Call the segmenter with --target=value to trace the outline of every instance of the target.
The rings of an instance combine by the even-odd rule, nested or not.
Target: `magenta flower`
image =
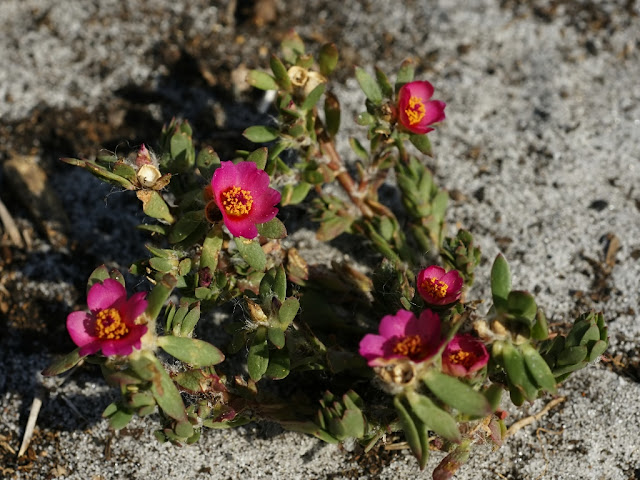
[[[429,100],[433,94],[434,88],[428,81],[415,81],[406,84],[401,87],[398,93],[398,118],[401,125],[410,131],[417,134],[424,134],[434,130],[428,126],[445,119],[444,109],[446,105],[444,102],[436,100]]]
[[[418,318],[411,312],[404,310],[400,310],[394,315],[383,316],[379,326],[379,335],[373,334],[368,334],[361,340],[358,353],[367,359],[369,366],[380,366],[393,359],[407,359],[417,363],[425,361],[434,356],[445,342],[441,337],[441,325],[439,315],[426,308]]]
[[[447,305],[457,301],[460,297],[462,292],[463,280],[457,270],[452,270],[447,272],[441,267],[433,265],[419,272],[417,279],[417,288],[420,295],[428,304],[435,306]]]
[[[222,214],[224,223],[232,235],[252,239],[258,235],[256,225],[270,221],[275,217],[278,211],[275,205],[280,202],[281,196],[277,190],[269,187],[270,176],[251,162],[241,162],[235,165],[231,161],[223,162],[214,173],[211,184],[215,202]]]
[[[469,334],[456,334],[446,347],[442,355],[442,365],[443,371],[449,375],[459,377],[468,377],[485,366],[488,362],[489,356],[485,346],[481,341]]]
[[[102,283],[96,283],[90,289],[87,296],[87,302],[90,312],[80,311],[73,312],[67,316],[67,329],[74,343],[80,347],[80,356],[86,356],[101,350],[105,356],[132,354],[133,348],[141,349],[141,338],[147,331],[147,325],[136,324],[136,319],[147,309],[146,292],[136,293],[128,300],[124,286],[115,280],[108,278]]]

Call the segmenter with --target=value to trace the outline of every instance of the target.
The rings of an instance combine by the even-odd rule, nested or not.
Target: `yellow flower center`
[[[96,316],[96,334],[98,338],[113,340],[119,339],[127,335],[129,331],[128,327],[122,319],[119,312],[113,308],[100,311]]]
[[[423,351],[423,347],[422,340],[419,335],[411,335],[405,337],[401,339],[394,345],[392,353],[408,357],[415,357],[419,355]]]
[[[234,185],[222,192],[222,203],[224,208],[228,215],[236,217],[240,217],[248,215],[251,210],[253,202],[253,198],[250,192]]]
[[[460,350],[456,352],[449,354],[449,362],[452,364],[459,364],[463,366],[468,369],[474,365],[478,359],[476,353],[470,352]]]
[[[444,282],[434,278],[427,278],[422,282],[421,286],[430,296],[434,298],[441,299],[445,297],[448,289],[448,285]]]
[[[408,106],[405,110],[410,125],[414,125],[422,120],[426,114],[426,110],[425,105],[422,98],[411,96],[409,100]]]

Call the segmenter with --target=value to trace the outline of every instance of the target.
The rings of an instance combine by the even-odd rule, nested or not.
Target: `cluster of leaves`
[[[132,265],[130,273],[146,277],[153,286],[145,316],[154,336],[152,345],[123,358],[90,357],[86,360],[99,364],[107,381],[121,390],[122,397],[103,412],[115,429],[124,427],[134,414],[146,415],[160,408],[164,426],[155,433],[159,441],[197,442],[202,428],[228,428],[256,420],[269,420],[333,443],[354,437],[370,449],[388,432],[401,430],[422,468],[426,465],[430,446],[449,452],[433,476],[448,479],[467,457],[472,443],[489,441],[500,445],[506,428],[497,412],[505,388],[516,405],[556,391],[557,383],[599,356],[607,346],[607,331],[601,314],[582,315],[568,334],[550,337],[545,316],[529,293],[512,289],[509,268],[502,255],[496,259],[491,272],[493,307],[482,319],[472,303],[463,301],[439,310],[445,337],[450,341],[460,328],[472,330],[492,351],[488,367],[472,378],[456,378],[441,371],[440,352],[425,368],[402,362],[371,370],[356,350],[359,339],[376,328],[381,316],[402,309],[418,311],[425,306],[415,287],[415,271],[425,264],[427,252],[437,252],[446,266],[459,272],[467,286],[472,285],[481,254],[470,233],[463,230],[447,238],[444,219],[449,195],[437,186],[429,169],[416,155],[432,153],[428,136],[414,133],[399,125],[396,114],[398,90],[414,80],[414,63],[403,62],[393,85],[379,68],[373,76],[358,67],[354,73],[366,97],[366,111],[357,115],[357,123],[366,129],[368,145],[353,137],[349,140],[356,161],[344,163],[333,143],[340,128],[340,102],[326,87],[339,58],[335,45],[323,45],[314,59],[296,33],[283,40],[281,57],[271,56],[271,73],[252,71],[248,81],[257,88],[276,91],[276,124],[249,127],[243,135],[260,146],[254,151],[239,151],[237,160],[252,162],[282,189],[281,207],[305,202],[318,225],[317,238],[326,242],[342,234],[359,235],[379,256],[380,264],[367,276],[348,264],[333,263],[332,268],[308,265],[295,248],[284,248],[280,241],[288,232],[278,218],[258,225],[258,238],[230,237],[207,189],[221,158],[208,146],[196,152],[189,123],[174,120],[163,128],[156,157],[150,154],[145,169],[132,158],[102,157],[93,160],[63,159],[121,188],[135,191],[150,222],[139,227],[150,232],[154,241],[146,246],[151,256]],[[231,339],[224,353],[243,356],[247,375],[232,375],[223,362],[225,355],[213,345],[192,337],[202,314],[233,300],[242,312],[223,326]],[[393,171],[403,207],[381,204],[379,190]],[[47,374],[60,374],[81,361],[77,349],[46,370]],[[120,274],[101,267],[92,274],[89,285],[106,278],[123,279]],[[168,372],[163,359],[165,354],[180,361]],[[260,380],[278,381],[276,388],[258,389]],[[383,396],[370,380],[374,373],[385,387]],[[340,196],[324,186],[335,183],[343,189]],[[286,161],[285,151],[295,151],[295,162]],[[172,292],[179,296],[178,303],[167,302]]]

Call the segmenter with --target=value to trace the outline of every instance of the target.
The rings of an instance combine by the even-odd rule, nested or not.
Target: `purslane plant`
[[[164,127],[155,154],[144,145],[127,159],[110,156],[90,160],[62,159],[126,190],[134,190],[151,222],[139,227],[150,232],[149,257],[131,265],[130,273],[146,278],[151,289],[128,296],[121,273],[101,265],[90,275],[86,311],[70,313],[66,324],[77,349],[44,370],[47,375],[61,374],[84,360],[99,365],[107,382],[120,390],[121,398],[103,411],[114,429],[123,428],[134,415],[160,414],[159,441],[195,443],[204,428],[226,428],[263,420],[334,443],[354,438],[368,451],[391,432],[401,433],[423,469],[431,448],[449,452],[434,472],[434,478],[449,479],[468,456],[473,443],[501,444],[506,430],[499,402],[505,389],[516,406],[557,390],[557,383],[602,355],[609,342],[602,314],[591,312],[578,317],[568,333],[549,333],[545,316],[530,293],[512,289],[510,270],[502,254],[495,259],[491,272],[492,305],[484,315],[476,302],[465,299],[481,257],[468,230],[447,238],[444,220],[448,198],[418,155],[432,155],[427,133],[445,118],[445,103],[432,98],[435,88],[427,81],[414,79],[414,63],[407,61],[399,68],[394,85],[379,68],[373,76],[360,67],[354,73],[366,97],[365,108],[355,119],[366,131],[367,143],[351,137],[352,158],[346,163],[334,145],[342,117],[339,101],[326,87],[339,58],[335,45],[323,45],[314,58],[295,33],[283,40],[281,57],[271,56],[271,73],[252,71],[247,79],[255,88],[276,91],[274,125],[248,127],[244,137],[260,145],[255,151],[238,151],[238,158],[222,162],[212,148],[204,147],[196,155],[189,123],[174,120]],[[325,242],[347,234],[361,247],[356,253],[376,263],[359,267],[345,262],[311,266],[294,247],[284,247],[288,227],[277,216],[281,209],[302,204],[317,224],[316,238]],[[225,330],[229,340],[222,350],[199,338],[211,335],[199,322],[201,315],[230,303],[243,306],[221,326],[206,326]],[[396,204],[382,204],[378,191],[382,185],[395,185],[402,200]]]

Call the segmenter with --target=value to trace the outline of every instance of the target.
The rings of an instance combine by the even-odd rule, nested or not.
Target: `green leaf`
[[[91,162],[86,162],[84,166],[85,169],[95,176],[114,185],[119,186],[128,190],[134,190],[136,187],[130,182],[126,179],[114,173],[103,167]]]
[[[287,232],[286,228],[282,222],[275,216],[273,219],[267,222],[261,224],[257,224],[256,226],[260,235],[267,238],[272,239],[281,239],[287,237]]]
[[[260,380],[267,370],[269,362],[269,350],[267,340],[267,331],[266,327],[260,326],[256,331],[249,349],[247,363],[249,374],[252,380],[256,381]]]
[[[145,214],[153,218],[156,218],[164,221],[168,223],[173,223],[174,219],[169,210],[169,208],[163,198],[158,192],[150,190],[137,190],[136,195],[143,204],[143,210]]]
[[[359,140],[354,137],[349,137],[349,143],[352,149],[362,160],[367,161],[369,160],[369,154],[366,149],[359,141]]]
[[[582,362],[586,359],[588,352],[587,346],[575,346],[567,348],[558,354],[557,359],[557,366],[576,365]]]
[[[43,376],[53,376],[58,375],[67,371],[79,363],[82,358],[79,353],[80,348],[76,348],[76,349],[69,353],[63,356],[58,359],[48,367],[43,370],[42,373]]]
[[[213,227],[207,234],[204,240],[201,253],[200,262],[200,268],[208,267],[212,273],[217,269],[218,260],[218,256],[223,244],[223,240],[221,227]]]
[[[376,123],[376,118],[371,114],[367,112],[360,112],[356,117],[356,123],[361,126],[370,126]]]
[[[507,262],[502,254],[499,254],[494,261],[491,272],[491,285],[493,300],[496,310],[501,311],[506,310],[508,296],[511,290],[511,277],[509,267]]]
[[[365,94],[368,100],[375,105],[381,105],[383,98],[383,94],[377,82],[363,69],[357,66],[355,70],[355,75],[358,82],[361,88]]]
[[[146,354],[137,358],[130,358],[130,363],[135,372],[142,377],[151,381],[151,385],[150,390],[158,405],[167,416],[179,421],[187,421],[187,418],[183,401],[177,388],[159,360],[151,354]]]
[[[285,344],[285,335],[282,329],[278,327],[268,327],[268,338],[271,343],[278,349],[282,349]]]
[[[262,147],[250,153],[246,160],[255,163],[258,169],[263,170],[265,168],[268,156],[268,150],[266,147]]]
[[[281,264],[277,267],[275,279],[273,285],[273,291],[277,298],[282,302],[284,302],[286,298],[287,285],[287,281],[286,272],[283,265]]]
[[[531,381],[525,365],[525,361],[523,356],[519,350],[509,342],[503,342],[502,354],[505,368],[508,377],[515,387],[521,390],[525,398],[531,402],[537,398],[538,393],[538,389]]]
[[[608,346],[608,342],[604,340],[599,340],[591,347],[591,351],[589,352],[588,361],[591,362],[597,359],[601,355],[605,352]]]
[[[274,128],[265,126],[253,126],[248,128],[243,132],[243,136],[249,140],[255,143],[267,143],[277,139],[279,134],[278,130]]]
[[[332,92],[327,92],[325,95],[325,102],[324,106],[326,129],[330,138],[335,138],[340,126],[341,118],[341,108],[337,97]]]
[[[188,438],[192,436],[194,432],[193,427],[189,421],[178,421],[174,428],[174,431],[177,436],[183,438]]]
[[[275,77],[276,81],[282,90],[289,92],[291,92],[292,88],[291,81],[288,75],[286,68],[280,59],[276,56],[272,54],[270,61],[270,65]]]
[[[180,336],[186,337],[190,335],[193,331],[196,325],[200,318],[200,302],[196,302],[195,305],[183,319],[180,324]]]
[[[410,142],[422,153],[429,156],[432,156],[432,149],[431,144],[429,138],[426,134],[412,134],[409,138]]]
[[[546,317],[542,309],[538,308],[536,314],[536,320],[531,330],[531,337],[537,340],[545,340],[549,337],[548,325]]]
[[[510,291],[507,297],[507,312],[511,315],[518,321],[526,320],[527,326],[532,327],[537,311],[537,306],[534,297],[527,292],[521,291]]]
[[[157,338],[158,345],[166,352],[176,358],[195,367],[204,367],[218,364],[224,360],[224,355],[219,349],[205,341],[187,337],[178,337],[170,335]]]
[[[400,69],[397,74],[395,88],[396,92],[405,84],[411,82],[414,78],[415,66],[415,62],[410,59],[406,59],[401,65]]]
[[[133,167],[123,162],[116,162],[113,166],[113,170],[112,170],[114,174],[124,178],[131,182],[132,182],[137,178],[136,171]]]
[[[582,336],[580,340],[579,345],[584,345],[588,346],[596,341],[600,340],[600,331],[597,325],[595,323],[590,326]]]
[[[297,58],[305,53],[305,48],[304,43],[300,37],[294,30],[289,31],[281,42],[281,48],[285,61],[292,64],[296,63]]]
[[[282,194],[282,198],[280,203],[282,206],[298,204],[304,200],[311,189],[312,185],[308,182],[300,181],[296,185],[288,184],[283,187]]]
[[[431,370],[421,379],[434,395],[446,404],[456,409],[462,413],[480,417],[491,413],[491,406],[484,396],[456,378],[434,370]]]
[[[280,307],[278,314],[278,318],[283,331],[289,326],[294,319],[300,309],[300,305],[298,299],[294,297],[289,297],[284,301]]]
[[[300,109],[304,111],[312,109],[317,103],[324,92],[326,88],[326,83],[321,83],[314,88],[307,96],[303,102],[300,106]]]
[[[171,136],[170,145],[170,149],[171,159],[168,165],[168,170],[172,173],[183,173],[195,164],[195,153],[191,137],[191,134],[185,131],[181,131]]]
[[[336,45],[332,43],[328,43],[323,45],[320,50],[318,62],[319,64],[321,74],[328,77],[332,73],[336,67],[338,62],[339,54]]]
[[[265,373],[266,376],[275,380],[279,380],[287,377],[290,372],[290,359],[288,350],[284,348],[283,349],[270,351],[269,364]]]
[[[115,430],[119,430],[125,427],[129,423],[133,416],[133,413],[118,409],[112,414],[108,416],[110,426]]]
[[[182,214],[178,220],[173,226],[168,237],[168,241],[173,244],[183,241],[186,238],[198,228],[201,224],[205,222],[205,218],[204,211],[199,210],[197,211],[189,211]]]
[[[418,394],[413,391],[407,391],[407,398],[412,408],[413,413],[421,419],[429,429],[446,439],[453,442],[459,443],[461,439],[460,431],[454,418],[448,413],[433,403],[428,397]]]
[[[125,282],[124,278],[120,272],[116,269],[108,270],[104,264],[95,269],[90,275],[87,284],[87,290],[86,288],[87,295],[91,287],[96,283],[103,283],[108,277],[117,281],[123,286],[125,286]]]
[[[156,284],[147,297],[147,308],[145,312],[150,322],[156,319],[162,308],[169,297],[173,289],[176,286],[177,280],[174,276],[166,274]]]
[[[380,89],[384,96],[390,99],[393,97],[393,89],[386,75],[379,67],[375,67],[376,80]]]
[[[500,406],[503,390],[502,386],[498,384],[491,384],[483,393],[485,397],[488,401],[491,407],[491,410],[494,411]]]
[[[167,230],[166,226],[162,225],[154,224],[141,224],[136,226],[137,229],[154,233],[165,236],[167,234]]]
[[[266,266],[266,256],[258,241],[254,240],[250,240],[240,237],[236,237],[235,241],[237,249],[244,260],[254,269],[261,272],[265,270]]]
[[[537,385],[539,387],[551,393],[557,393],[556,382],[553,374],[549,366],[532,345],[528,343],[524,343],[519,347],[524,357],[526,367],[528,372]]]
[[[274,78],[270,75],[264,72],[256,70],[251,70],[247,77],[247,82],[252,86],[259,89],[264,90],[278,90],[278,84]]]
[[[206,180],[210,180],[215,169],[220,163],[220,159],[218,155],[213,148],[208,146],[201,149],[196,159],[196,165],[203,176]]]
[[[426,426],[420,420],[413,418],[408,409],[404,406],[402,401],[403,397],[399,395],[394,398],[394,406],[398,414],[401,425],[407,441],[413,454],[419,463],[422,470],[427,462],[429,453],[428,444],[428,438]]]

